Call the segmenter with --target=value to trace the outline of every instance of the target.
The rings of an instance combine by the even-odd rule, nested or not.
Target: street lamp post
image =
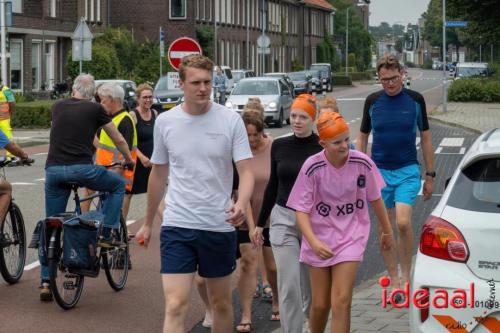
[[[348,38],[349,32],[348,34],[349,23],[348,25],[349,19],[349,14],[350,6],[348,6],[346,10],[346,43],[345,48],[346,52],[345,57],[345,75],[347,78],[348,74]],[[368,4],[366,3],[357,3],[356,5],[359,7],[365,6]]]

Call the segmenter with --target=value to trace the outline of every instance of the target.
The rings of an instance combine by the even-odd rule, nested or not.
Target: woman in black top
[[[290,117],[291,127],[293,135],[274,140],[271,150],[271,175],[264,196],[263,203],[253,237],[254,243],[262,238],[262,231],[269,216],[271,220],[270,235],[270,240],[275,258],[278,274],[278,288],[281,325],[284,333],[295,333],[302,332],[304,317],[308,317],[310,301],[310,288],[307,267],[299,262],[301,235],[300,231],[296,224],[295,212],[286,207],[287,200],[299,172],[305,160],[312,155],[321,151],[322,147],[318,143],[318,137],[312,130],[316,114],[315,96],[304,94],[298,96],[293,102]]]
[[[146,193],[149,175],[151,170],[151,163],[149,159],[153,151],[153,133],[155,120],[157,116],[156,111],[151,108],[153,101],[153,88],[147,84],[142,84],[137,87],[136,94],[138,102],[138,107],[129,113],[136,125],[137,135],[137,153],[138,159],[135,170],[133,184],[131,192],[125,195],[123,205],[123,214],[125,221],[127,217],[131,200],[133,194],[139,194]]]

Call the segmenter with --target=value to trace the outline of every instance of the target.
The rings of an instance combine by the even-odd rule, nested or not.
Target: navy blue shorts
[[[236,267],[236,232],[216,232],[184,228],[163,226],[161,229],[161,234],[160,238],[161,244],[161,274],[192,273],[197,271],[200,276],[206,278],[214,278],[227,276],[233,272]]]

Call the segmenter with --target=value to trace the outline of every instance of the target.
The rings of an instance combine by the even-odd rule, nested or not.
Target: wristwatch
[[[434,178],[436,177],[436,172],[434,171],[428,171],[424,174],[427,176]]]

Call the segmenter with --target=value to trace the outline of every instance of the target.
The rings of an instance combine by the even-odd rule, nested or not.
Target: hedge
[[[51,100],[47,100],[45,101],[40,101],[17,103],[14,108],[11,123],[12,128],[50,128],[51,109],[55,101]]]
[[[350,77],[343,76],[339,75],[333,75],[333,86],[339,86],[352,85],[352,82]]]
[[[352,72],[354,73],[349,73],[349,75],[352,81],[371,80],[373,79],[373,74],[370,72]]]
[[[448,97],[449,101],[465,102],[469,101],[484,102],[500,102],[500,81],[496,80],[475,78],[473,79],[461,79],[453,81],[453,82],[449,88]]]

